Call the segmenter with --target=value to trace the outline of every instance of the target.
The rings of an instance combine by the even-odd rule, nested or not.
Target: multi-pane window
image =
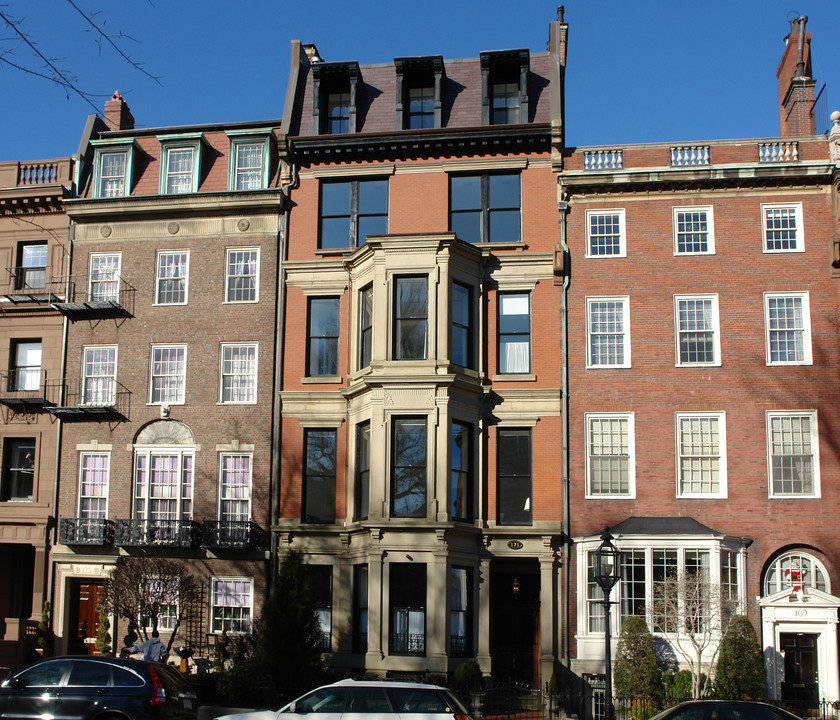
[[[258,346],[254,344],[222,344],[221,349],[221,403],[256,403],[257,373],[257,352]]]
[[[368,582],[369,572],[368,565],[353,565],[353,588],[352,649],[354,653],[363,653],[367,651],[368,626]]]
[[[394,312],[393,357],[397,360],[419,360],[426,359],[428,350],[428,276],[406,276],[394,278]]]
[[[194,459],[192,450],[176,449],[145,449],[136,449],[135,457],[134,508],[133,516],[138,519],[151,521],[155,524],[169,524],[168,527],[160,528],[161,532],[169,532],[175,521],[192,519],[192,505],[194,478]]]
[[[212,612],[211,632],[218,633],[225,631],[235,633],[250,633],[252,629],[253,579],[248,578],[211,578]]]
[[[311,377],[320,376],[336,376],[338,372],[339,324],[339,297],[310,297],[308,302],[307,375]]]
[[[783,204],[761,205],[764,241],[763,246],[764,252],[804,252],[804,241],[801,203],[789,203]]]
[[[817,419],[815,410],[807,412],[771,412],[767,414],[770,481],[770,495],[777,497],[814,497],[819,496],[819,477]]]
[[[187,303],[189,264],[189,251],[166,251],[158,253],[157,262],[156,304],[183,304]]]
[[[587,631],[590,633],[599,633],[603,634],[605,631],[604,599],[602,590],[595,580],[595,566],[596,558],[593,552],[587,552],[586,603]]]
[[[482,175],[451,175],[450,180],[450,229],[460,239],[470,243],[507,242],[520,242],[520,174],[484,174]]]
[[[372,352],[373,289],[372,285],[368,285],[359,292],[359,369],[370,366]]]
[[[46,283],[46,277],[48,253],[48,246],[46,242],[21,244],[18,248],[18,255],[15,279],[15,289],[19,290],[44,288]]]
[[[234,158],[231,179],[231,189],[238,190],[257,190],[265,188],[266,174],[266,141],[259,142],[239,141],[233,143],[233,154]]]
[[[611,210],[587,211],[586,216],[587,238],[587,257],[626,257],[625,213],[623,209]]]
[[[498,341],[499,345],[498,372],[502,374],[516,374],[529,373],[531,368],[531,326],[530,293],[499,293],[498,298]]]
[[[427,470],[427,419],[423,417],[394,417],[392,421],[392,453],[391,514],[395,517],[426,517]]]
[[[379,235],[387,233],[388,205],[388,179],[371,179],[367,180],[335,181],[322,182],[319,213],[320,227],[319,247],[323,249],[339,249],[364,245],[367,235]]]
[[[621,559],[621,621],[631,616],[646,618],[647,597],[646,584],[646,554],[644,549],[630,549],[622,552]]]
[[[151,630],[156,625],[156,629],[174,631],[178,623],[179,613],[180,593],[179,582],[177,578],[170,576],[156,576],[142,579],[143,605],[148,608],[154,606],[157,611],[156,624],[151,615],[141,617],[140,621],[147,630]]]
[[[677,602],[679,598],[674,598],[678,575],[678,551],[672,550],[653,549],[652,562],[653,598],[652,606],[653,626],[653,632],[677,633],[679,619]]]
[[[128,163],[128,151],[100,151],[97,157],[98,181],[95,186],[96,197],[103,198],[121,197],[126,195],[126,171]]]
[[[812,363],[809,311],[809,297],[807,293],[765,294],[765,319],[767,354],[768,365],[801,364],[808,364]]]
[[[327,130],[329,134],[341,134],[348,133],[350,129],[350,117],[351,95],[349,91],[344,92],[334,92],[328,93],[327,100]]]
[[[471,568],[457,567],[451,567],[448,574],[449,586],[450,654],[454,656],[470,656],[472,652],[471,611],[472,611],[471,594]]]
[[[164,147],[163,174],[161,185],[161,189],[164,194],[181,194],[195,192],[196,190],[194,179],[198,178],[195,172],[196,148],[192,146],[185,147]]]
[[[788,552],[775,559],[767,570],[762,591],[765,596],[786,590],[792,593],[805,588],[814,588],[824,592],[830,592],[829,577],[821,562],[808,553],[798,552]]]
[[[472,314],[472,292],[470,288],[457,282],[452,284],[452,305],[451,312],[452,316],[451,333],[451,359],[453,364],[469,368],[474,368],[474,346]]]
[[[227,250],[226,257],[226,291],[225,302],[234,303],[256,302],[258,298],[259,258],[259,250],[251,248],[246,249],[240,248],[232,248]]]
[[[153,346],[151,356],[150,391],[150,404],[160,404],[183,403],[185,399],[186,353],[186,346],[180,345],[176,346]]]
[[[720,581],[721,607],[725,614],[724,618],[727,622],[738,609],[740,604],[738,561],[738,553],[732,550],[722,549],[720,555]]]
[[[588,353],[587,360],[589,367],[630,367],[629,297],[608,297],[606,298],[587,298],[587,307]]]
[[[673,208],[674,244],[675,254],[711,254],[715,253],[713,214],[711,207]]]
[[[32,501],[33,497],[36,453],[36,442],[34,438],[24,438],[4,437],[3,442],[2,466],[0,470],[0,501]]]
[[[79,517],[83,519],[102,519],[107,517],[107,504],[110,466],[110,453],[82,453],[80,460]]]
[[[530,525],[532,521],[532,472],[531,429],[517,429],[499,428],[497,435],[497,461],[498,523],[505,525]]]
[[[709,414],[687,414],[679,413],[676,418],[678,478],[678,495],[682,497],[725,496],[726,492],[725,425],[725,417],[723,413]]]
[[[233,453],[220,455],[220,498],[219,519],[223,522],[246,522],[250,520],[251,483],[251,474],[252,458],[250,454]]]
[[[84,349],[82,388],[83,403],[87,405],[102,406],[110,406],[115,402],[116,392],[117,346],[107,347],[89,347]]]
[[[632,497],[634,493],[634,459],[633,414],[628,414],[586,415],[587,449],[587,495],[594,497]]]
[[[520,113],[520,87],[519,82],[497,82],[492,85],[491,96],[491,121],[493,125],[504,124],[517,124],[521,122]]]
[[[331,646],[332,604],[332,567],[327,565],[308,565],[307,570],[311,599],[314,606],[320,633],[319,646],[321,650],[329,651]]]
[[[41,387],[42,375],[41,363],[42,359],[42,344],[40,340],[12,340],[10,346],[10,353],[11,365],[8,390],[12,392],[27,391],[37,391]]]
[[[433,85],[426,87],[410,87],[408,93],[408,129],[425,129],[434,127],[434,115],[435,93]]]
[[[370,451],[371,431],[370,420],[357,424],[356,431],[355,482],[355,507],[354,520],[366,520],[369,513],[370,489]]]
[[[302,521],[311,523],[332,524],[335,520],[336,466],[336,431],[332,429],[306,429],[304,433],[304,450],[305,466],[303,507]]]
[[[389,602],[391,610],[390,635],[390,650],[391,654],[414,655],[425,655],[426,564],[418,563],[391,563],[389,567]]]
[[[110,253],[106,254],[90,254],[90,279],[89,295],[92,302],[115,302],[119,300],[119,291],[121,260],[121,253]]]
[[[677,366],[697,366],[720,365],[720,350],[717,294],[703,296],[675,296],[676,325],[677,329]]]
[[[472,520],[473,466],[472,446],[473,428],[470,424],[452,421],[451,433],[450,454],[451,458],[450,481],[450,515],[452,519]]]

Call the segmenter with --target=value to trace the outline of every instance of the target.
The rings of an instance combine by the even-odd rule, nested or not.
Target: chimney
[[[791,29],[776,73],[778,84],[780,120],[780,133],[781,137],[800,136],[812,136],[816,134],[813,112],[815,80],[811,76],[811,61],[810,52],[811,34],[804,32],[808,17],[800,16],[791,20]]]
[[[126,104],[118,90],[116,90],[110,99],[105,102],[104,111],[104,118],[109,130],[129,130],[134,128],[134,118],[127,104]]]

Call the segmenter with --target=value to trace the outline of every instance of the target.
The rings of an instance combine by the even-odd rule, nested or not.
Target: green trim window
[[[159,190],[160,194],[179,194],[194,193],[198,191],[200,179],[202,141],[203,137],[200,133],[191,135],[157,137],[161,144],[160,171],[160,183]]]
[[[262,190],[268,187],[270,167],[270,135],[268,131],[263,135],[228,133],[231,141],[229,161],[229,190],[238,191]]]
[[[95,146],[93,169],[92,194],[94,198],[111,198],[124,197],[130,195],[133,175],[134,151],[135,147],[133,143],[122,142],[118,144],[108,141],[92,141]]]

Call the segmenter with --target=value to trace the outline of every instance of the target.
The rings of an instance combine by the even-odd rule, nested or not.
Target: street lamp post
[[[606,527],[601,537],[602,542],[595,552],[594,580],[603,591],[604,597],[605,633],[605,693],[606,697],[605,720],[613,720],[614,712],[612,689],[611,645],[610,614],[610,595],[612,589],[619,579],[619,567],[620,553],[612,542],[613,537]]]

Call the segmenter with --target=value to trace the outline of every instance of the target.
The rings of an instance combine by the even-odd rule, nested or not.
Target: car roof
[[[440,686],[427,683],[404,681],[398,681],[386,679],[376,680],[356,680],[351,678],[347,678],[323,687],[349,686],[358,687],[390,687],[401,688],[424,689],[436,689],[443,690],[447,689]]]

